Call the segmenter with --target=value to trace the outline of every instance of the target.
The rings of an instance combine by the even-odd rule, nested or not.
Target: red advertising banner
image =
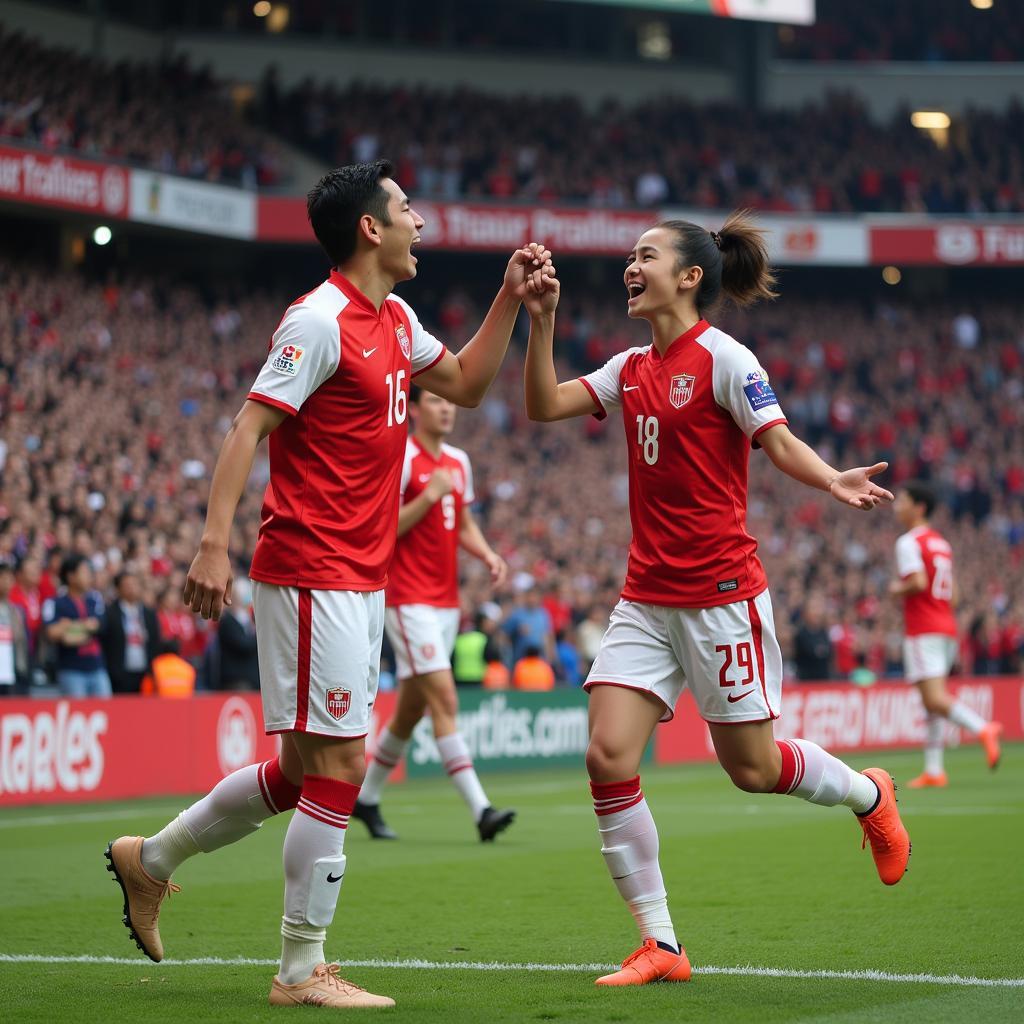
[[[1024,265],[1024,224],[1009,222],[978,223],[966,222],[950,222],[930,225],[915,224],[884,226],[871,225],[869,229],[870,262],[874,264],[963,266],[968,265]]]
[[[783,713],[775,726],[775,735],[807,738],[833,752],[923,747],[925,736],[925,717],[917,688],[903,683],[881,683],[864,688],[848,684],[817,684],[787,685],[784,690]],[[951,689],[959,699],[986,718],[1002,721],[1005,740],[1024,740],[1024,679],[1001,677],[971,677],[951,681]],[[655,739],[655,761],[662,764],[714,760],[714,752],[707,727],[698,716],[694,702],[687,691],[680,700],[674,720],[657,728]],[[949,747],[972,741],[969,734],[953,726],[947,726],[946,742]]]
[[[0,199],[59,208],[120,218],[125,217],[128,210],[130,171],[122,167],[37,151],[0,146]]]

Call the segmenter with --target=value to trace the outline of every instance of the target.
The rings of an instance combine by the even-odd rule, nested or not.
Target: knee
[[[723,765],[731,780],[736,787],[745,792],[756,793],[766,793],[774,791],[778,782],[779,774],[777,768],[769,764],[743,763],[731,765]]]
[[[930,695],[922,698],[924,707],[927,713],[932,716],[944,716],[948,714],[951,703],[950,699],[943,695]]]
[[[592,736],[588,745],[586,756],[586,764],[589,777],[593,782],[612,782],[621,781],[627,777],[627,771],[622,754],[606,741],[597,736]]]

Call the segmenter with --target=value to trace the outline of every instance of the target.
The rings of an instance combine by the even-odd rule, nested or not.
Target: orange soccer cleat
[[[998,766],[1001,758],[1000,736],[1003,730],[1002,723],[993,721],[986,724],[978,734],[979,740],[984,747],[989,768],[994,771]]]
[[[382,1008],[393,1007],[396,1003],[389,997],[376,995],[340,977],[338,963],[323,964],[317,966],[307,980],[293,985],[287,985],[274,977],[268,1001],[273,1006],[312,1006],[343,1009]]]
[[[948,786],[948,778],[945,772],[933,773],[925,772],[906,783],[907,787],[911,789],[932,788],[941,788]]]
[[[684,949],[680,947],[679,955],[659,947],[655,939],[649,937],[641,947],[624,960],[619,971],[597,978],[595,984],[602,986],[624,986],[643,985],[656,982],[687,982],[691,976],[691,968]]]
[[[872,853],[880,879],[885,885],[896,885],[906,872],[911,850],[910,838],[901,820],[897,806],[894,782],[887,772],[880,768],[869,768],[862,773],[873,780],[880,791],[880,798],[877,806],[870,814],[856,816],[864,832],[862,848],[870,842]]]

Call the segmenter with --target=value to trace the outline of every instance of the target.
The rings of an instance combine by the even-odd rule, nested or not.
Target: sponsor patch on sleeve
[[[297,375],[300,364],[304,354],[304,348],[290,344],[284,346],[279,353],[270,360],[271,369],[285,376],[293,377]]]
[[[762,371],[757,371],[747,374],[747,381],[743,389],[752,410],[756,412],[766,407],[779,404],[777,398],[768,380],[767,374]]]

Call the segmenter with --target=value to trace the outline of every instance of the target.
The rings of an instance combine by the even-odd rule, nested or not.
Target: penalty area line
[[[984,978],[952,974],[940,975],[925,973],[897,973],[870,969],[854,970],[815,970],[763,967],[754,965],[732,966],[701,965],[693,968],[694,975],[715,975],[804,979],[830,979],[890,983],[928,984],[967,987],[1024,987],[1024,978]],[[433,961],[421,959],[351,959],[337,961],[342,968],[378,968],[399,969],[591,973],[614,970],[620,965],[597,963],[559,963],[444,961]],[[166,959],[159,964],[152,964],[138,957],[124,957],[93,955],[53,956],[38,954],[0,954],[0,963],[113,965],[141,967],[147,970],[183,966],[278,966],[278,959],[203,957],[180,959]]]

